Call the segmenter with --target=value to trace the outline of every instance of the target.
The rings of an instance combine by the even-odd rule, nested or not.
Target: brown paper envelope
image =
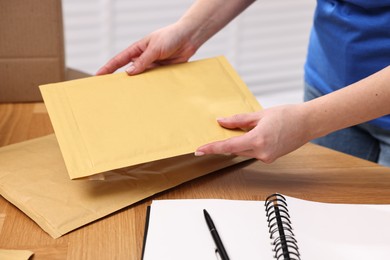
[[[121,73],[40,86],[41,91],[47,108],[71,179],[80,178],[111,170],[186,154],[193,153],[197,147],[210,142],[225,139],[242,134],[244,132],[225,129],[217,125],[216,118],[244,112],[251,112],[261,109],[260,105],[224,57],[218,57],[209,59],[157,68],[135,76],[129,76],[125,73]]]
[[[34,253],[30,251],[26,250],[16,250],[0,249],[0,259],[9,260],[28,260]]]
[[[226,156],[209,156],[197,157],[189,154],[103,173],[105,181],[93,180],[70,180],[56,139],[54,135],[48,136],[0,148],[0,194],[36,222],[39,226],[53,237],[57,238],[75,229],[157,193],[168,189],[195,178],[237,163],[246,160],[245,158]]]

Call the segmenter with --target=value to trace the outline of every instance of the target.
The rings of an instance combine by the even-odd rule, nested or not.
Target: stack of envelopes
[[[164,190],[171,188],[187,181],[245,160],[246,158],[223,155],[196,157],[193,154],[197,147],[210,142],[224,139],[243,134],[242,131],[224,129],[217,124],[216,118],[244,112],[252,112],[262,108],[234,70],[222,56],[188,63],[160,67],[135,76],[129,76],[125,73],[120,73],[40,86],[41,91],[56,134],[0,148],[0,194],[24,212],[53,237],[56,238],[79,227]]]

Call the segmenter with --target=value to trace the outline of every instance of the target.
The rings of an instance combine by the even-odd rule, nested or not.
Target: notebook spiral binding
[[[288,212],[287,203],[285,197],[280,194],[276,193],[267,197],[265,201],[265,207],[269,230],[270,237],[274,253],[275,253],[274,258],[278,260],[301,260],[297,241],[294,236],[292,225],[290,220],[290,216]]]

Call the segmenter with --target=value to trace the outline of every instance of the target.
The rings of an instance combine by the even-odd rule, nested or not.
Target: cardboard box
[[[61,0],[0,0],[0,102],[24,102],[43,101],[38,86],[43,84],[63,81],[72,78],[67,78],[68,75],[77,78],[87,76],[85,73],[77,73],[73,71],[67,72],[65,68],[64,47],[64,41]]]

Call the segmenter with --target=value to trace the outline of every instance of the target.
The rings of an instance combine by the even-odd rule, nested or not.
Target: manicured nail
[[[199,151],[197,151],[193,154],[196,156],[202,156],[206,153]]]
[[[130,74],[134,71],[135,68],[134,65],[131,64],[127,69],[126,67],[126,71],[129,75]]]

